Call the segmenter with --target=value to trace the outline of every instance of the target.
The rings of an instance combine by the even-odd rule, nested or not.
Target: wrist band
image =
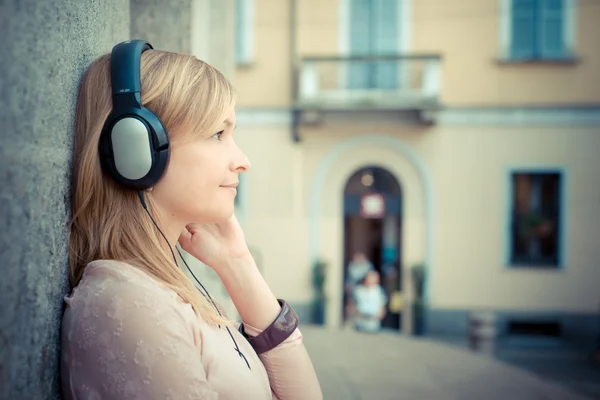
[[[289,304],[284,300],[278,298],[278,302],[281,307],[281,311],[275,320],[268,327],[255,337],[250,336],[246,334],[242,322],[239,327],[239,332],[244,336],[254,349],[257,354],[262,354],[276,347],[288,338],[295,330],[298,326],[299,320],[298,316]]]

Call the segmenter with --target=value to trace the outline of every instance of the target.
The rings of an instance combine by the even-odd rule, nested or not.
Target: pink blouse
[[[62,330],[62,357],[61,361],[63,393],[64,399],[161,400],[213,399],[228,400],[263,400],[322,399],[322,393],[312,364],[303,344],[301,332],[297,329],[289,338],[275,348],[258,356],[250,345],[236,329],[229,328],[251,368],[238,353],[226,329],[207,325],[198,320],[190,304],[186,303],[172,290],[162,287],[149,275],[134,266],[119,261],[99,260],[88,265],[80,282],[67,297]],[[250,335],[258,335],[261,331],[244,323],[245,332]]]

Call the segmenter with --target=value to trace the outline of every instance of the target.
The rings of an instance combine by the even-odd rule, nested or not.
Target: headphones
[[[142,52],[154,48],[145,40],[129,40],[117,44],[112,48],[110,63],[113,108],[103,127],[99,141],[99,152],[102,169],[119,184],[130,190],[142,191],[153,187],[161,178],[169,159],[169,140],[165,129],[159,118],[151,111],[142,105],[140,90],[140,63]]]

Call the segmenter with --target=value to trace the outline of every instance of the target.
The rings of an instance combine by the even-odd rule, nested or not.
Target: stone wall
[[[69,205],[69,172],[73,115],[79,79],[91,60],[111,49],[114,43],[129,38],[129,0],[11,0],[0,2],[0,34],[2,41],[0,48],[0,180],[0,305],[0,399],[59,399],[59,339],[63,297],[68,290],[67,267],[67,224]]]

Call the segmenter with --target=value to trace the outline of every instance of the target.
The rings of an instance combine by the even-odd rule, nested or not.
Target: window
[[[349,19],[350,24],[349,37],[349,53],[353,56],[375,56],[382,55],[389,56],[398,54],[399,8],[399,0],[350,0]],[[398,85],[397,80],[400,68],[399,61],[380,61],[372,62],[356,61],[350,63],[348,89],[396,89]]]
[[[510,58],[514,60],[552,60],[570,58],[572,40],[570,31],[573,29],[571,20],[573,4],[571,0],[510,0],[511,4],[510,45]]]
[[[235,52],[236,60],[236,64],[241,65],[249,64],[253,62],[254,55],[253,52],[254,30],[254,0],[236,0],[235,4],[236,8],[235,16],[236,22]]]
[[[561,172],[555,172],[531,173],[527,172],[516,172],[511,174],[512,196],[510,259],[512,265],[521,266],[555,267],[559,265],[560,259],[560,218],[561,206],[560,202],[561,182]]]

